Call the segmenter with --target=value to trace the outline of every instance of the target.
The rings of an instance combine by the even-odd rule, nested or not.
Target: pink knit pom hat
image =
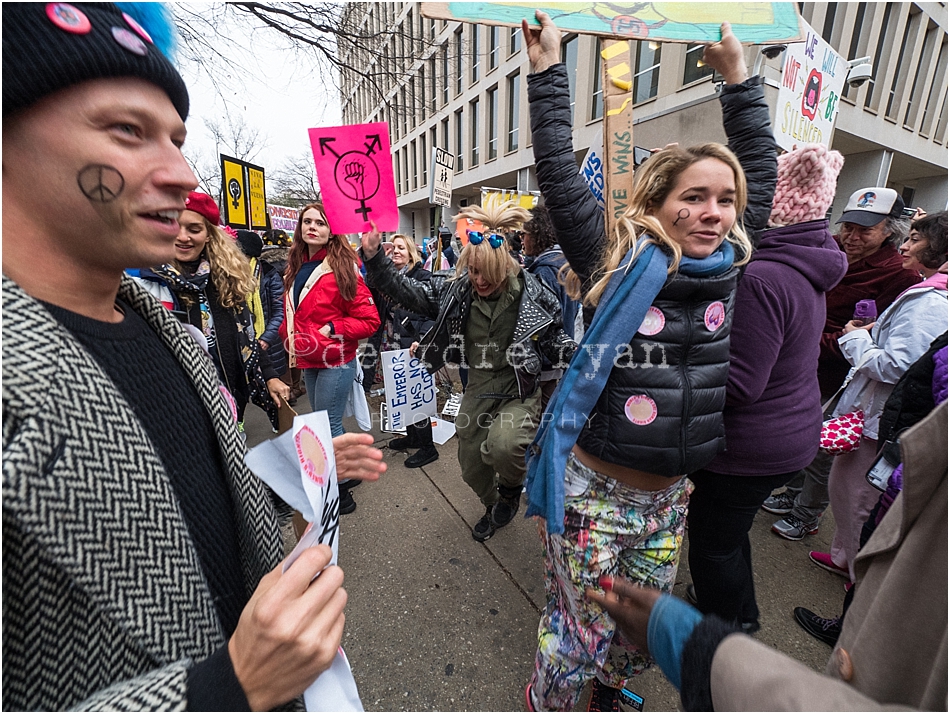
[[[837,179],[844,162],[843,156],[837,150],[830,150],[822,144],[806,144],[778,157],[778,176],[769,223],[774,228],[824,218],[834,199]]]

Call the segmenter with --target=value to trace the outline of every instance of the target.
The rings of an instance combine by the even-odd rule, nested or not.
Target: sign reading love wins
[[[313,128],[308,130],[327,219],[334,234],[360,233],[370,231],[372,222],[379,231],[397,232],[399,221],[387,123],[372,123],[334,127]]]

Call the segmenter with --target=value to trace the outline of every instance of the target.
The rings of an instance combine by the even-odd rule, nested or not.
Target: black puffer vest
[[[729,367],[729,336],[739,269],[733,268],[723,275],[696,279],[677,273],[659,293],[640,328],[629,344],[620,346],[606,345],[602,358],[616,361],[606,384],[577,441],[582,449],[607,462],[673,478],[705,467],[724,446],[723,411]],[[600,265],[606,240],[603,214],[578,171],[573,151],[568,75],[562,63],[528,76],[528,95],[538,182],[565,257],[588,290]],[[776,177],[775,145],[768,108],[758,77],[739,84],[724,86],[720,96],[726,135],[745,172],[750,192],[743,223],[750,233],[763,228],[770,212]],[[592,310],[584,309],[585,324],[589,324]]]
[[[605,461],[665,476],[683,475],[706,465],[724,446],[723,410],[729,365],[729,342],[738,269],[734,268],[722,275],[710,278],[693,278],[680,274],[667,283],[654,301],[643,324],[629,344],[609,346],[602,357],[615,363],[607,383],[578,438],[578,445],[590,454]]]

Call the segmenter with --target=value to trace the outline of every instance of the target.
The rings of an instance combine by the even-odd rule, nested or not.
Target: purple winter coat
[[[825,322],[825,293],[836,285],[847,272],[847,259],[832,237],[827,220],[821,219],[766,231],[738,285],[730,349],[730,362],[724,418],[726,447],[706,469],[718,473],[738,475],[772,475],[796,471],[809,464],[817,453],[822,417],[817,371],[820,339]]]

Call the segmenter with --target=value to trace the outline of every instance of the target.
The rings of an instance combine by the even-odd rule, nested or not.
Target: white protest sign
[[[270,216],[271,224],[272,229],[277,229],[284,230],[292,235],[295,231],[298,218],[298,209],[289,207],[268,204],[267,209]]]
[[[420,417],[433,417],[436,413],[436,396],[437,392],[433,378],[419,359],[410,356],[409,349],[402,350],[386,351],[381,353],[387,407],[393,430],[400,431]]]
[[[454,156],[447,151],[434,146],[432,150],[431,169],[432,181],[430,185],[429,203],[446,207],[450,206],[451,202],[452,187],[454,172]]]
[[[604,166],[602,152],[591,146],[581,166],[579,171],[593,196],[602,210],[605,206],[604,197],[605,182],[603,170]]]
[[[307,529],[284,563],[283,572],[287,570],[305,549],[322,543],[332,549],[331,565],[337,563],[339,539],[339,492],[331,432],[327,412],[320,411],[296,416],[291,430],[252,449],[245,456],[245,462],[253,472],[311,521]],[[349,664],[341,646],[329,669],[323,672],[303,693],[307,711],[364,711]]]
[[[782,78],[774,115],[773,131],[777,144],[787,150],[809,143],[830,145],[834,123],[838,110],[840,96],[843,90],[849,69],[848,63],[812,28],[802,20],[801,24],[806,38],[805,42],[789,44],[784,54]]]

